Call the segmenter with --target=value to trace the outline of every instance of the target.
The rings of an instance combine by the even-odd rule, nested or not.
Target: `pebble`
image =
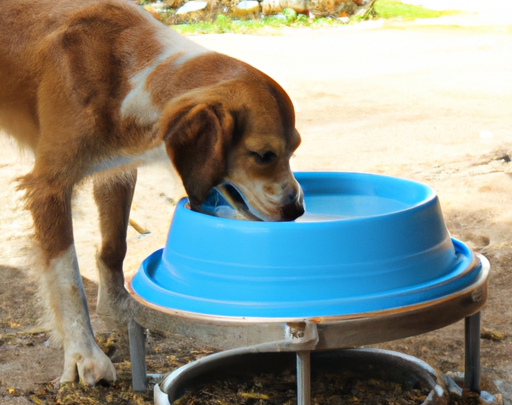
[[[195,1],[193,0],[186,3],[182,6],[176,11],[176,14],[185,14],[205,9],[208,3],[205,1]]]

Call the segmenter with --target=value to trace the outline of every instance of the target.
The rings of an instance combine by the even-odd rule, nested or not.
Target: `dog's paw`
[[[84,359],[77,364],[78,371],[80,382],[89,386],[93,386],[101,380],[112,382],[116,381],[116,371],[110,359],[100,350],[98,350],[98,354],[92,358],[88,358]]]
[[[73,382],[77,380],[77,376],[81,383],[89,386],[93,386],[101,380],[112,382],[116,381],[116,371],[111,361],[108,357],[102,350],[96,346],[91,350],[87,350],[88,354],[82,353],[75,353],[68,356],[68,353],[65,353],[65,363],[63,375],[60,379],[60,383]]]

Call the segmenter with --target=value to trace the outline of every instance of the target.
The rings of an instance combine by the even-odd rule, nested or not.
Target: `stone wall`
[[[364,14],[373,4],[376,0],[187,0],[139,0],[142,5],[157,18],[170,25],[203,21],[213,21],[220,14],[240,19],[255,19],[267,16],[278,15],[284,15],[288,13],[304,14],[311,18],[316,17],[327,17],[338,18],[348,17],[355,14]]]

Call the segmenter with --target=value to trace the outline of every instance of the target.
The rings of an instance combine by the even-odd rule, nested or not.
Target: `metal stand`
[[[148,380],[145,357],[145,339],[143,327],[131,318],[128,323],[129,348],[131,361],[132,383],[132,389],[135,391],[146,391],[148,387]]]
[[[480,367],[480,311],[475,314],[465,318],[465,363],[464,386],[473,392],[480,393],[481,368]]]
[[[480,312],[465,318],[465,363],[464,386],[474,392],[480,394],[481,371],[480,364]],[[297,364],[296,368],[297,376],[297,405],[311,405],[311,383],[310,378],[311,372],[310,351],[300,351],[296,353],[297,357]]]
[[[481,371],[480,364],[480,312],[465,318],[465,363],[464,386],[472,391],[480,394]],[[138,323],[131,319],[128,326],[132,377],[132,386],[134,391],[146,391],[148,386],[148,380],[145,357],[145,341],[144,330]],[[298,351],[296,355],[297,391],[297,405],[311,405],[311,370],[310,351]]]
[[[297,405],[311,405],[311,368],[310,351],[301,351],[297,353],[296,367],[297,379]]]

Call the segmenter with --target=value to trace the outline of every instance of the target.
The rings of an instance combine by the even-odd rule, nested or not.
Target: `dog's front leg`
[[[115,370],[110,360],[96,344],[90,323],[85,296],[75,251],[72,228],[71,203],[72,186],[64,186],[54,177],[38,173],[37,162],[33,173],[21,178],[20,187],[26,190],[27,207],[33,216],[35,235],[41,249],[43,262],[42,271],[35,270],[39,282],[40,292],[54,326],[55,337],[62,343],[64,350],[64,370],[59,382],[76,381],[77,377],[85,384],[92,385],[102,379],[113,381],[116,377]]]
[[[101,177],[96,178],[94,182],[94,196],[98,207],[102,240],[102,245],[97,257],[97,262],[99,273],[99,289],[97,307],[97,313],[102,316],[112,318],[117,322],[125,325],[131,312],[129,306],[130,301],[128,293],[124,287],[123,263],[127,248],[126,240],[129,215],[138,171],[134,170],[116,176],[107,178]]]

